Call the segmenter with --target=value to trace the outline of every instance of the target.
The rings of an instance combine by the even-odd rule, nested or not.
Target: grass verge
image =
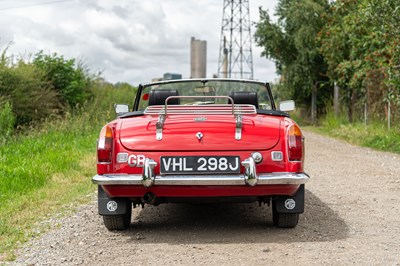
[[[343,118],[336,118],[332,115],[328,115],[326,119],[321,124],[321,126],[315,127],[306,127],[310,130],[330,136],[339,139],[344,140],[352,144],[360,146],[372,148],[377,150],[400,153],[400,126],[395,126],[390,129],[389,130],[385,124],[378,122],[374,122],[367,125],[363,123],[349,123]]]
[[[92,193],[95,189],[89,180],[95,172],[95,143],[98,131],[94,131],[78,135],[73,132],[50,132],[33,137],[31,136],[11,142],[0,148],[0,178],[1,182],[0,191],[0,252],[7,261],[14,258],[13,250],[26,241],[36,233],[32,231],[34,225],[47,217],[52,213],[60,211],[69,202],[81,203],[87,199],[83,196]]]
[[[88,195],[92,195],[96,188],[91,182],[91,178],[96,172],[95,146],[100,129],[106,122],[114,118],[112,103],[126,102],[126,99],[134,99],[134,90],[130,87],[123,89],[103,88],[96,90],[96,97],[91,103],[87,103],[81,110],[72,112],[61,119],[48,121],[22,135],[6,140],[5,144],[0,143],[0,262],[15,259],[15,250],[32,237],[47,229],[38,227],[39,222],[46,220],[55,214],[88,201]]]

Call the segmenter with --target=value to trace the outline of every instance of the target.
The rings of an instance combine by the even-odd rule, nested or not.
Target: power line
[[[19,9],[24,8],[33,7],[46,5],[55,4],[63,2],[69,2],[74,0],[56,0],[58,1],[53,1],[37,3],[26,5],[16,6],[12,7],[0,8],[0,11],[15,9]],[[1,1],[4,2],[6,1]]]

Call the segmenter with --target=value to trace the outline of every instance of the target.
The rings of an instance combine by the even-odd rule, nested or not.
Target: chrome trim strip
[[[167,116],[163,114],[160,114],[159,118],[158,116],[158,122],[156,124],[156,139],[158,140],[162,140],[163,134],[163,128],[166,117]]]
[[[242,136],[242,118],[240,114],[236,116],[236,122],[235,139],[237,140],[241,140]]]
[[[231,175],[182,175],[170,176],[172,175],[164,176],[156,175],[154,179],[154,185],[227,185],[245,185],[246,183],[244,175],[240,174],[233,174]],[[257,185],[298,185],[306,183],[310,177],[305,173],[266,173],[258,175],[258,180]],[[142,175],[114,174],[106,174],[104,175],[95,175],[92,179],[92,183],[100,185],[142,185],[143,183]]]

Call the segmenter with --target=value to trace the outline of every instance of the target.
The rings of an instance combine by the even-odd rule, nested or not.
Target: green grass
[[[90,178],[95,172],[95,146],[98,130],[93,129],[89,131],[80,132],[76,129],[66,131],[62,130],[58,131],[52,130],[38,135],[34,134],[11,141],[0,148],[0,229],[0,254],[9,252],[15,248],[17,244],[25,242],[30,236],[29,232],[34,224],[51,212],[58,211],[64,204],[77,200],[84,195],[90,193],[95,189],[90,182]],[[8,259],[13,255],[7,254]]]
[[[384,122],[373,122],[367,125],[363,123],[348,123],[345,118],[335,118],[332,114],[328,114],[326,118],[322,121],[321,126],[315,127],[310,127],[311,130],[340,139],[344,140],[352,144],[372,148],[377,150],[400,153],[400,127],[395,126],[390,129],[389,130]]]
[[[0,199],[3,204],[13,200],[12,198],[43,187],[51,177],[52,173],[65,172],[79,168],[79,163],[82,157],[87,153],[93,150],[95,135],[91,132],[86,132],[81,135],[71,132],[56,132],[52,131],[37,137],[31,136],[18,141],[13,141],[0,148],[0,162],[3,167],[0,170],[0,176],[2,176],[2,182],[4,185],[0,187]]]
[[[127,98],[133,99],[134,91],[130,88],[117,90],[110,88],[103,88],[96,91],[97,97],[78,111],[72,111],[63,118],[49,120],[32,129],[25,129],[24,133],[7,140],[4,145],[0,143],[0,262],[6,260],[13,260],[15,256],[13,252],[31,237],[46,229],[39,226],[40,222],[47,219],[56,213],[88,201],[96,188],[91,182],[91,178],[96,172],[96,140],[102,126],[108,121],[114,118],[112,107],[114,102],[126,102]]]

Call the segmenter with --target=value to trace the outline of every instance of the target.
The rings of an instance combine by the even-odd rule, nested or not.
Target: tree
[[[378,96],[383,95],[381,91],[389,89],[393,98],[398,98],[399,93],[393,88],[399,79],[398,71],[399,57],[399,43],[398,39],[400,24],[397,18],[400,14],[399,1],[383,0],[367,0],[361,1],[339,0],[332,3],[330,10],[326,13],[327,23],[319,33],[320,50],[329,66],[327,74],[331,80],[337,81],[339,85],[347,91],[346,97],[347,101],[349,120],[352,121],[354,112],[361,98],[364,102],[366,93]],[[375,103],[380,100],[372,99]]]
[[[282,81],[285,89],[298,102],[309,107],[313,88],[319,87],[319,100],[318,105],[320,110],[323,110],[327,99],[331,98],[331,92],[321,85],[328,81],[326,74],[327,66],[321,54],[317,40],[318,34],[325,23],[325,17],[323,16],[329,8],[328,0],[280,0],[276,9],[277,22],[273,22],[267,12],[260,8],[260,21],[257,23],[255,37],[257,45],[264,48],[262,55],[274,61],[276,65],[277,71],[282,77]]]

